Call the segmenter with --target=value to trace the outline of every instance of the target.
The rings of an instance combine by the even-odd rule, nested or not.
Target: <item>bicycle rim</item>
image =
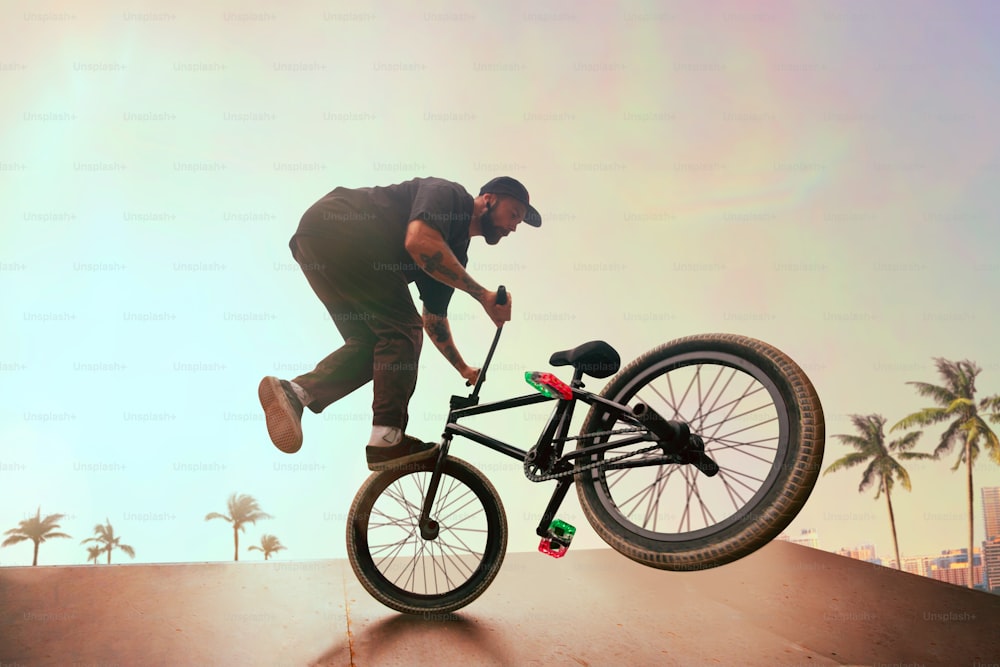
[[[484,591],[498,571],[506,548],[506,520],[497,493],[480,473],[466,463],[450,457],[442,474],[431,516],[441,526],[435,540],[421,538],[419,523],[421,507],[432,472],[433,461],[417,470],[393,471],[373,475],[357,495],[348,529],[349,552],[355,571],[363,585],[375,597],[392,608],[409,613],[451,611],[467,604]]]

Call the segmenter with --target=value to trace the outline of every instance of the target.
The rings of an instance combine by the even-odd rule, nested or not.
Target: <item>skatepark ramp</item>
[[[608,549],[571,551],[558,561],[536,553],[510,553],[494,583],[477,601],[453,614],[425,617],[401,615],[380,605],[360,586],[346,560],[25,567],[0,567],[0,664],[6,666],[237,666],[590,665],[791,665],[936,665],[979,667],[1000,663],[1000,597],[884,568],[786,542],[774,542],[738,562],[713,570],[679,573],[645,568]]]

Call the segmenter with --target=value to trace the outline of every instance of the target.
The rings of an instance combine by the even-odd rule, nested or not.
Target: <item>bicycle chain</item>
[[[529,464],[526,457],[523,466],[525,475],[530,481],[539,482],[562,478],[580,473],[640,454],[661,448],[661,444],[655,444],[648,447],[627,453],[611,459],[603,460],[577,467],[563,472],[537,475],[528,470],[534,464]],[[646,428],[635,427],[631,428],[592,433],[581,436],[566,437],[564,441],[575,440],[586,438],[597,438],[602,436],[633,432],[646,431]]]

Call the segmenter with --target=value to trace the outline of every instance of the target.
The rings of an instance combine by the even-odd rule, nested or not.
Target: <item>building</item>
[[[956,549],[952,550],[942,551],[940,556],[932,559],[929,576],[937,580],[961,586],[968,586],[967,574],[968,564],[968,549]],[[983,587],[983,577],[984,571],[981,552],[975,551],[973,557],[973,585],[977,587]]]
[[[985,526],[985,540],[982,547],[982,557],[985,574],[985,589],[995,593],[1000,593],[1000,487],[982,487],[982,493],[983,513]]]
[[[988,543],[995,539],[1000,539],[1000,487],[982,487],[982,495],[983,513],[985,525],[985,538]]]
[[[802,529],[799,536],[793,537],[786,533],[783,533],[776,538],[777,540],[789,542],[805,546],[819,550],[818,539],[818,535],[815,529]]]
[[[842,548],[836,554],[843,556],[872,563],[881,564],[881,560],[877,557],[874,545],[868,544],[849,548]]]
[[[902,557],[903,564],[902,571],[917,575],[926,577],[930,576],[931,565],[935,558],[930,556],[918,556],[914,557]],[[896,569],[896,559],[891,559],[888,564],[889,568]]]
[[[982,555],[983,567],[985,571],[985,579],[984,583],[986,590],[996,594],[1000,594],[1000,537],[990,541],[983,542]]]

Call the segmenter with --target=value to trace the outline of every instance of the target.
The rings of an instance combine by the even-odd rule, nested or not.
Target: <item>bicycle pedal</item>
[[[552,521],[548,529],[547,536],[542,539],[539,545],[539,551],[555,558],[560,558],[564,556],[570,545],[576,530],[574,526],[557,519]]]
[[[540,393],[545,396],[551,398],[556,398],[569,399],[573,398],[572,388],[564,383],[557,377],[551,373],[526,371],[524,375],[526,381]]]

